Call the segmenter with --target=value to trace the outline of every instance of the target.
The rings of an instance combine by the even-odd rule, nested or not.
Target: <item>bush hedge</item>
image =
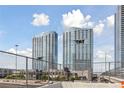
[[[8,75],[4,78],[7,79],[25,79],[25,76],[22,74],[10,74],[12,75]]]

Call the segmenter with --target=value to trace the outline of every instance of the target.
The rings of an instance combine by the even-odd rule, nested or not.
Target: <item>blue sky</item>
[[[33,36],[41,33],[47,31],[55,31],[58,33],[60,42],[59,47],[59,57],[59,63],[63,62],[62,61],[62,45],[61,36],[64,31],[64,28],[71,25],[70,23],[72,23],[76,21],[72,19],[74,18],[69,18],[71,14],[72,15],[74,15],[74,11],[73,13],[74,10],[77,15],[79,14],[84,16],[84,18],[89,17],[87,21],[92,23],[92,28],[96,28],[94,34],[94,60],[97,61],[104,61],[104,52],[107,52],[108,61],[113,61],[113,57],[114,41],[114,26],[112,22],[113,22],[113,16],[116,12],[116,6],[103,6],[98,5],[88,6],[84,5],[76,6],[68,5],[70,6],[42,6],[44,5],[36,6],[26,6],[20,5],[22,6],[0,6],[0,50],[11,51],[9,52],[14,52],[15,47],[14,46],[15,44],[19,44],[20,45],[18,48],[20,54],[27,54],[27,56],[30,51],[31,53],[32,43],[32,38]],[[39,26],[35,25],[37,24],[32,24],[36,17],[33,17],[33,15],[37,16],[40,15],[40,18],[43,14],[49,18],[46,19],[50,21],[45,24],[43,23],[42,22],[45,22],[41,20],[44,18],[42,18],[38,20],[42,21]],[[63,15],[66,15],[66,19],[63,18]],[[78,26],[76,25],[81,24],[77,22],[77,24],[72,24]],[[67,23],[69,24],[64,24]]]

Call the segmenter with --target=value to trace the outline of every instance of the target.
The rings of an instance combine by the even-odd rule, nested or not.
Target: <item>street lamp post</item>
[[[15,45],[16,49],[16,54],[15,63],[16,73],[17,75],[17,49],[19,45]]]
[[[105,74],[107,70],[106,64],[107,66],[106,62],[107,54],[105,51]]]
[[[107,75],[107,71],[109,71],[108,75],[109,74],[110,77],[110,68],[111,70],[110,66],[111,68],[111,63],[109,62],[107,62],[107,57],[108,53],[110,52],[106,53],[108,52],[105,52],[105,75]]]

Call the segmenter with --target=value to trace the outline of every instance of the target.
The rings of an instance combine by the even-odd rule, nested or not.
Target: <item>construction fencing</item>
[[[17,54],[7,52],[3,51],[0,51],[0,83],[8,84],[12,84],[18,87],[37,87],[50,83],[52,80],[53,82],[55,81],[72,80],[76,78],[78,80],[82,80],[83,76],[82,77],[83,73],[78,70],[74,69],[69,69],[69,67],[74,67],[78,68],[83,66],[84,70],[81,71],[85,71],[83,72],[89,71],[90,65],[91,67],[90,72],[87,72],[91,74],[91,78],[94,74],[98,76],[104,75],[109,76],[115,76],[120,78],[124,78],[123,68],[122,70],[121,68],[115,69],[115,65],[114,62],[93,62],[91,65],[91,62],[89,66],[87,63],[89,62],[83,63],[76,63],[75,66],[71,64],[68,64],[68,66],[63,66],[65,65],[55,63],[51,65],[48,61],[37,58],[38,59],[34,58],[25,56]],[[38,69],[34,68],[32,65],[33,62],[39,62]],[[71,76],[71,79],[70,79],[66,77]],[[80,76],[76,73],[80,72]],[[70,75],[68,73],[69,71]],[[44,70],[43,68],[44,66]],[[40,65],[41,64],[43,65]]]

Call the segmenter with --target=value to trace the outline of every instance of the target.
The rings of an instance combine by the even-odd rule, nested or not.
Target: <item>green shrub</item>
[[[60,81],[65,81],[66,80],[65,76],[61,76],[63,77],[60,77]]]
[[[58,76],[54,78],[51,80],[60,81],[65,81],[66,78],[63,76]]]
[[[60,81],[60,77],[58,75],[55,79],[56,81]]]
[[[75,80],[80,80],[80,78],[79,77],[75,77]]]
[[[44,81],[48,80],[48,75],[42,75],[41,78],[41,80],[45,80]],[[51,76],[50,78],[49,76],[49,80],[52,80]]]
[[[25,76],[22,74],[10,74],[12,75],[8,75],[4,78],[7,79],[25,79]]]
[[[48,80],[48,76],[44,75],[42,77],[41,75],[41,80],[45,80],[44,81]]]
[[[76,79],[73,77],[71,77],[70,80],[73,81]]]

